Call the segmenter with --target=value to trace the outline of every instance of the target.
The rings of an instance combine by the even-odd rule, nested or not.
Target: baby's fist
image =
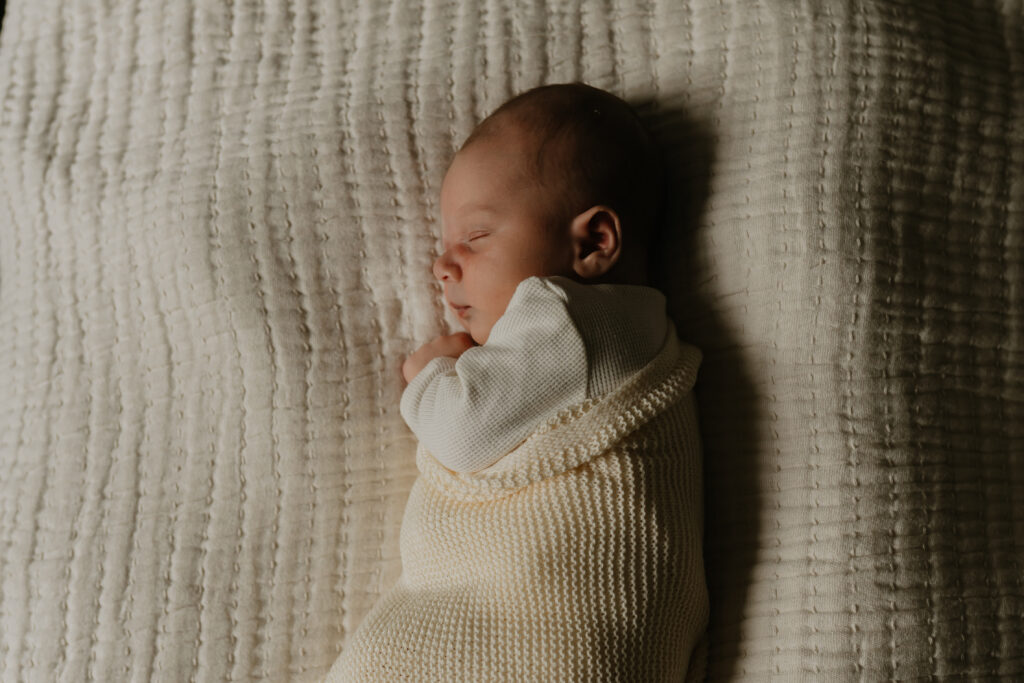
[[[470,335],[464,331],[450,335],[443,335],[425,344],[407,358],[402,367],[403,376],[408,384],[432,359],[443,356],[458,358],[467,350],[475,345]]]
[[[464,352],[475,345],[471,335],[465,332],[460,332],[450,335],[443,335],[428,344],[433,344],[437,352],[436,356],[447,356],[458,358]]]

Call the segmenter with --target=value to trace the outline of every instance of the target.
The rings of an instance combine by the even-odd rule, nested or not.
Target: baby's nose
[[[444,281],[450,279],[458,279],[458,267],[450,257],[447,251],[440,255],[435,261],[432,268],[434,276],[439,280]]]

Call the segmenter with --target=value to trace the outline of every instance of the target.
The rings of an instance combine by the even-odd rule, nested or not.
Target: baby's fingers
[[[475,345],[471,336],[465,332],[460,332],[450,335],[444,336],[439,341],[443,344],[444,354],[458,358],[464,352]]]

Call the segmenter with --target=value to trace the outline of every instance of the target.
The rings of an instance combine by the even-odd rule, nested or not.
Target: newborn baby
[[[665,299],[659,291],[644,286],[647,240],[661,191],[656,164],[639,121],[625,103],[607,93],[581,85],[541,87],[507,103],[476,129],[455,157],[442,184],[440,203],[444,252],[436,261],[432,272],[444,285],[445,297],[467,332],[438,338],[417,350],[402,366],[407,386],[400,409],[410,427],[436,458],[455,472],[479,471],[493,464],[559,409],[605,393],[641,367],[661,348],[665,331]]]
[[[327,680],[677,680],[701,667],[699,644],[709,615],[702,560],[701,455],[692,390],[701,356],[697,349],[678,340],[661,292],[647,285],[645,265],[663,188],[655,153],[639,119],[623,100],[582,83],[539,87],[509,100],[476,128],[453,159],[441,188],[442,252],[432,268],[465,332],[442,336],[422,346],[405,361],[401,413],[421,443],[416,458],[421,475],[410,494],[401,533],[402,576],[353,634]]]

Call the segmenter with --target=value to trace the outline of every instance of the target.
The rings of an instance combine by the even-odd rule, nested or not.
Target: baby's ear
[[[574,270],[581,278],[590,279],[599,277],[608,272],[620,257],[622,245],[622,235],[620,218],[614,210],[604,205],[596,205],[576,216],[571,223],[571,233],[574,251]]]

